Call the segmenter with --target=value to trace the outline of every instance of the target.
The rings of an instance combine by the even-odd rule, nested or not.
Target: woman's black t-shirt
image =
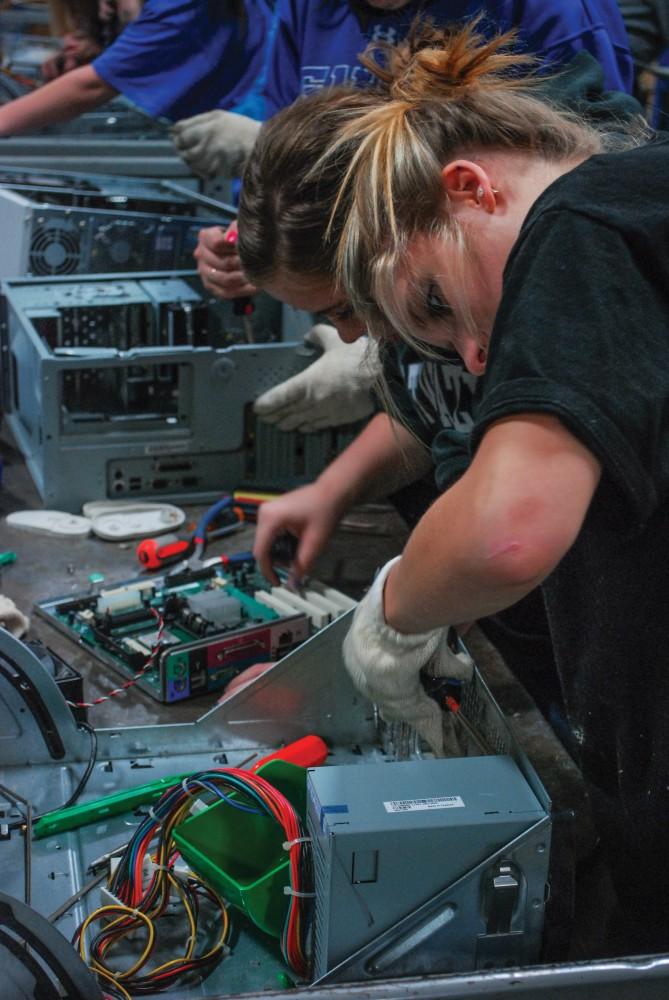
[[[532,207],[506,265],[502,299],[491,338],[488,364],[475,421],[473,448],[493,420],[526,410],[555,414],[600,460],[609,476],[617,483],[629,505],[630,524],[642,525],[669,494],[669,141],[663,140],[627,152],[595,156],[553,183]]]
[[[503,295],[491,338],[488,364],[475,414],[472,448],[494,421],[517,413],[552,413],[599,458],[604,472],[577,540],[543,586],[552,640],[574,735],[604,841],[610,851],[621,901],[631,921],[644,928],[654,927],[657,947],[669,947],[669,562],[669,141],[660,141],[629,151],[595,156],[553,183],[531,209],[505,269]]]

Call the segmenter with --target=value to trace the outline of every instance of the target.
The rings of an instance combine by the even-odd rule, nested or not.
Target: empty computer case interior
[[[87,800],[165,776],[227,763],[232,766],[312,732],[321,736],[331,749],[326,766],[310,772],[310,832],[315,842],[317,899],[314,914],[314,963],[318,983],[372,982],[397,976],[481,970],[538,961],[546,893],[551,824],[548,797],[477,672],[463,694],[456,760],[436,760],[420,751],[415,735],[402,726],[386,727],[352,686],[341,662],[341,642],[350,621],[344,614],[251,685],[194,723],[97,730],[97,763],[85,791]],[[57,688],[25,646],[3,634],[0,662],[13,661],[32,688],[30,713],[19,689],[0,680],[0,782],[27,800],[38,813],[66,801],[90,752],[90,737],[76,726]],[[29,887],[32,905],[48,916],[87,879],[86,870],[91,862],[116,846],[136,819],[120,816],[31,843],[28,887],[22,862],[28,846],[17,835],[0,844],[6,891],[20,898]],[[192,995],[215,997],[271,987],[282,967],[276,943],[242,922],[233,953]],[[99,900],[94,892],[58,921],[66,937]],[[399,862],[404,875],[388,869]],[[341,836],[331,836],[336,822]]]

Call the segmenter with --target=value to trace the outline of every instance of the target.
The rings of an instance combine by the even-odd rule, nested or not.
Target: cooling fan
[[[138,260],[147,259],[155,226],[154,224],[130,220],[118,220],[99,226],[93,235],[90,264],[94,272],[118,272],[133,269]]]
[[[59,219],[36,227],[31,243],[29,263],[30,273],[37,276],[76,274],[79,268],[81,257],[80,232],[76,226]]]

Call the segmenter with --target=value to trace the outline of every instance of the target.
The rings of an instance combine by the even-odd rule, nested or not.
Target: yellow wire
[[[125,1000],[133,1000],[131,994],[109,973],[95,962],[90,966],[96,974],[113,983],[115,987],[122,995]]]
[[[175,888],[180,896],[188,917],[188,921],[190,929],[189,944],[183,957],[169,961],[153,969],[149,974],[153,976],[176,964],[181,964],[191,959],[195,946],[195,942],[197,929],[192,910],[179,883],[172,875],[168,875],[168,879]]]
[[[172,966],[181,964],[191,959],[195,946],[196,924],[191,920],[192,912],[186,902],[181,887],[177,884],[177,890],[183,901],[188,914],[191,927],[190,945],[185,956],[179,959],[171,960],[152,970],[149,975],[153,976],[163,972]],[[219,939],[210,951],[199,957],[198,961],[206,960],[212,957],[224,947],[229,929],[229,916],[223,900],[215,891],[211,890],[219,905],[223,920],[223,927]]]
[[[164,829],[164,835],[152,859],[157,866],[156,905],[147,913],[123,904],[110,904],[99,908],[90,914],[83,923],[80,931],[79,948],[81,957],[96,973],[113,982],[127,1000],[132,1000],[131,994],[126,991],[118,980],[130,978],[143,966],[150,957],[156,938],[156,930],[151,918],[158,914],[165,901],[165,891],[169,899],[169,884],[175,888],[181,900],[187,915],[190,932],[185,956],[166,962],[145,974],[152,977],[176,965],[191,961],[196,946],[197,922],[182,886],[169,870],[169,858],[174,848],[172,830],[190,813],[193,798],[189,797],[167,820]],[[148,930],[148,941],[140,956],[133,966],[124,972],[115,973],[100,964],[98,960],[86,958],[85,933],[91,923],[106,913],[120,911],[120,915],[106,926],[106,931],[112,930],[131,916],[143,921]],[[219,939],[211,949],[196,960],[201,961],[210,959],[225,947],[230,928],[230,921],[226,905],[222,898],[211,886],[207,886],[219,907],[222,918],[222,927]],[[134,927],[120,928],[115,937],[107,939],[104,945],[104,955],[117,942],[138,928]]]
[[[128,970],[114,973],[113,978],[125,979],[131,976],[145,964],[151,953],[155,940],[155,931],[151,920],[139,910],[133,909],[122,904],[109,904],[94,911],[85,919],[81,927],[79,944],[81,957],[88,964],[85,953],[84,935],[89,925],[95,920],[100,919],[103,914],[111,912],[121,912],[122,915],[108,925],[106,931],[111,930],[130,916],[138,918],[143,921],[148,930],[148,941],[138,960]],[[122,931],[118,938],[125,937],[133,928],[127,928]]]

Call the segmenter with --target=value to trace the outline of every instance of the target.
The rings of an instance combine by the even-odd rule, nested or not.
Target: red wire
[[[157,619],[159,623],[156,641],[146,661],[139,671],[136,672],[133,677],[117,687],[107,692],[107,694],[99,697],[90,702],[73,702],[68,700],[66,703],[71,707],[80,708],[92,708],[123,693],[129,688],[135,685],[140,678],[148,669],[158,653],[162,639],[165,625],[164,620],[160,614],[153,608],[149,608],[150,612]]]

